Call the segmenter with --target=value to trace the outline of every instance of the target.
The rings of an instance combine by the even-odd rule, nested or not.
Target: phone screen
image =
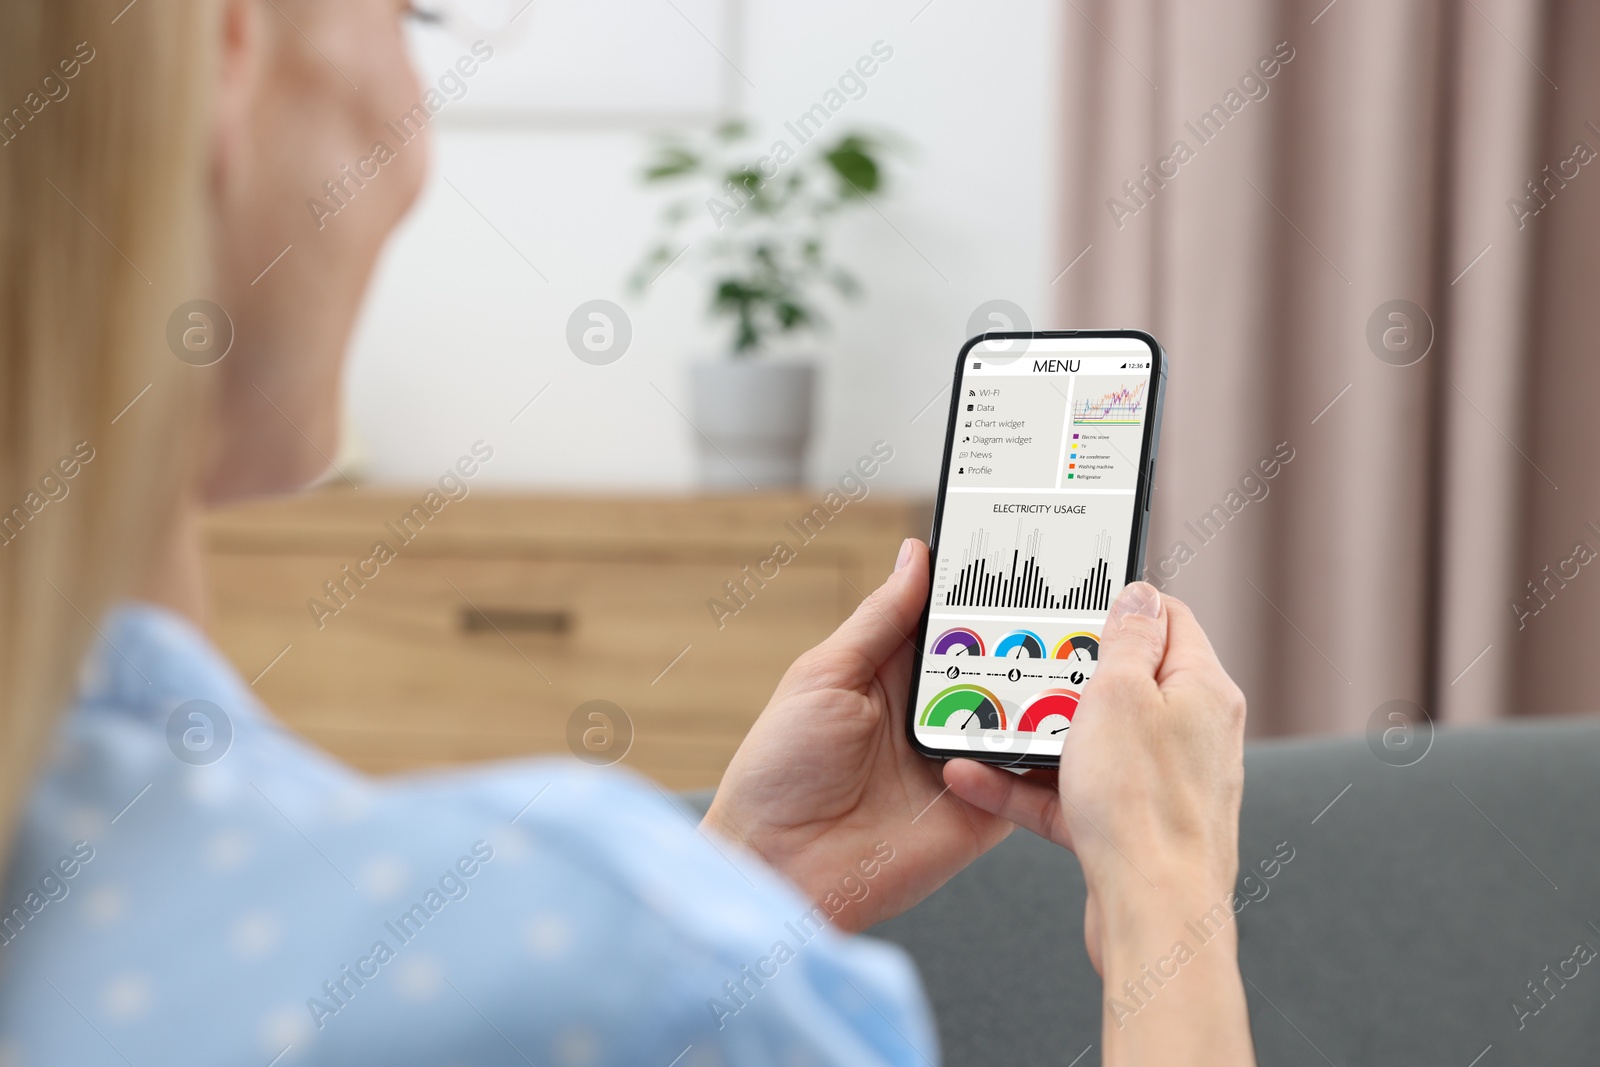
[[[1081,694],[1098,661],[1100,635],[1111,603],[1123,586],[1142,573],[1148,502],[1164,378],[1163,354],[1153,338],[1130,330],[1069,335],[986,335],[967,344],[959,364],[941,489],[931,543],[933,572],[929,604],[922,621],[908,724],[914,742],[934,756],[959,755],[1006,763],[1049,763],[1058,759]]]

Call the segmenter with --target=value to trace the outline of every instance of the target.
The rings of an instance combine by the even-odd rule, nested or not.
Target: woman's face
[[[342,358],[366,286],[384,240],[416,198],[425,176],[428,153],[427,108],[404,46],[403,25],[410,5],[402,0],[224,0],[223,49],[213,126],[214,298],[234,321],[234,347],[220,364],[215,458],[205,476],[204,495],[212,502],[296,489],[327,471],[338,444]]]

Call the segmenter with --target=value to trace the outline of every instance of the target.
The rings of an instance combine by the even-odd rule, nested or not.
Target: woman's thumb
[[[913,642],[921,613],[927,599],[929,578],[927,548],[920,540],[907,539],[902,545],[894,571],[884,584],[864,599],[855,611],[820,648],[853,649],[874,663],[882,663],[899,645]]]
[[[1112,606],[1101,639],[1097,674],[1110,672],[1134,674],[1152,679],[1165,656],[1168,621],[1161,594],[1152,586],[1142,581],[1127,585]]]

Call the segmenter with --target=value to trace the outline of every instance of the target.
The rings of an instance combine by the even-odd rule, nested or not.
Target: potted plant
[[[773,359],[775,344],[792,352],[794,342],[827,326],[818,304],[823,290],[854,299],[861,291],[854,277],[828,257],[825,238],[831,219],[884,188],[880,140],[855,131],[796,150],[780,139],[764,152],[752,145],[746,125],[731,122],[717,128],[700,146],[676,140],[658,145],[643,174],[645,182],[691,189],[665,206],[662,236],[644,256],[630,283],[639,294],[686,257],[702,267],[710,283],[709,312],[728,326],[726,357],[691,367],[691,418],[696,431],[701,482],[711,488],[774,488],[801,484],[816,390],[816,368],[813,359]]]

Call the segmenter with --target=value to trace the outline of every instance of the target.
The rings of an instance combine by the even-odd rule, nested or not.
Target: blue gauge
[[[1042,659],[1046,657],[1045,645],[1039,635],[1027,630],[1017,630],[1005,635],[996,646],[994,653],[995,657],[1019,659],[1025,658]]]

